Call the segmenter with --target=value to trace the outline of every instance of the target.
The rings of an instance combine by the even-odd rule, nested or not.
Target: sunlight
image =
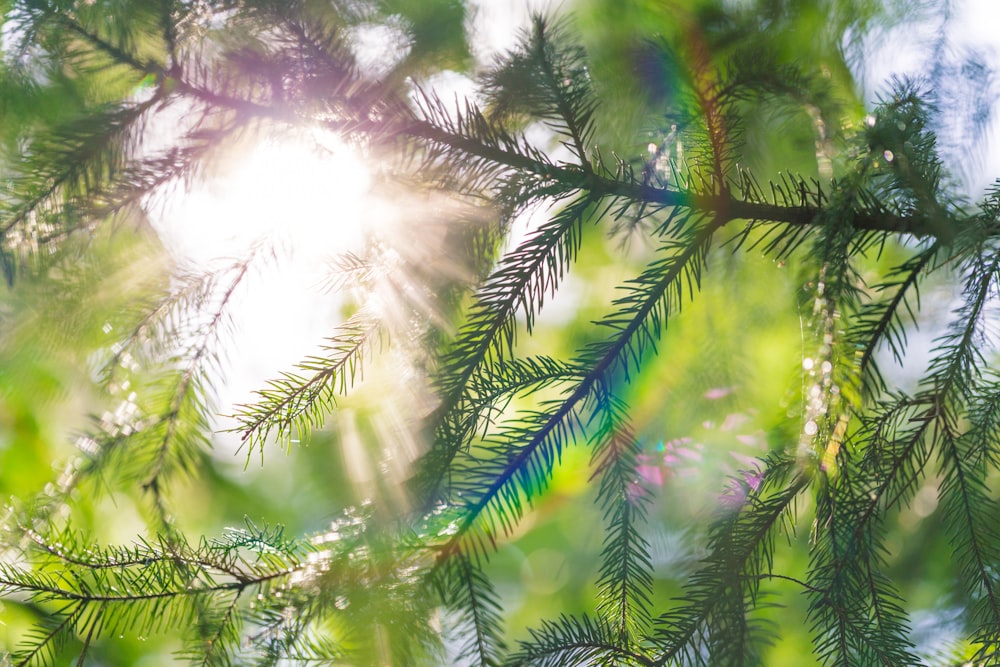
[[[214,168],[214,176],[199,186],[166,201],[155,224],[167,248],[179,262],[197,272],[223,269],[254,253],[255,248],[274,249],[274,258],[256,261],[237,292],[228,311],[236,327],[219,341],[226,367],[215,386],[218,412],[230,416],[236,406],[257,402],[257,392],[310,356],[326,354],[321,346],[359,306],[383,323],[394,346],[365,361],[364,381],[338,402],[337,418],[323,425],[334,433],[335,449],[359,498],[369,498],[379,492],[373,482],[383,476],[402,481],[424,446],[413,437],[412,423],[431,410],[424,375],[409,356],[422,331],[414,322],[438,319],[436,296],[427,278],[435,275],[438,283],[469,280],[464,265],[453,257],[449,240],[456,220],[482,215],[434,192],[414,190],[405,183],[379,178],[379,167],[366,155],[332,133],[304,130],[292,136],[271,137],[233,153]],[[216,416],[213,454],[222,465],[231,464],[244,482],[264,472],[259,468],[248,478],[242,470],[246,453],[233,417]],[[338,260],[349,254],[376,268],[364,278],[351,275],[338,285]],[[268,467],[268,477],[294,462],[294,457]],[[398,494],[391,501],[402,506],[407,500]],[[299,445],[299,434],[292,434],[292,445]]]
[[[364,201],[371,183],[371,174],[358,152],[334,135],[316,130],[298,136],[269,138],[229,158],[216,177],[176,200],[165,212],[161,234],[171,251],[181,259],[200,265],[212,264],[220,259],[244,255],[251,246],[262,241],[270,242],[280,250],[287,250],[303,268],[321,255],[328,257],[359,246],[363,238],[361,221]]]
[[[346,252],[360,252],[372,227],[372,212],[378,208],[370,192],[373,176],[361,152],[334,135],[321,130],[304,131],[274,135],[233,151],[191,190],[166,197],[153,222],[167,248],[181,266],[196,272],[219,270],[253,254],[255,247],[274,257],[256,262],[237,293],[228,312],[237,328],[218,342],[226,357],[225,381],[216,386],[219,411],[228,414],[234,405],[254,400],[254,391],[307,356],[318,351],[317,345],[332,333],[342,318],[343,297],[323,292],[329,282],[332,262]],[[236,463],[233,454],[240,445],[237,433],[217,433],[218,458]],[[226,430],[234,425],[230,419],[218,416],[217,430]]]

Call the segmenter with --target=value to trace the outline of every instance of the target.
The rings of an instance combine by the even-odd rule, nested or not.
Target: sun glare
[[[254,391],[266,386],[266,382],[317,350],[317,345],[332,333],[342,318],[342,298],[323,291],[329,280],[331,261],[347,252],[360,252],[370,231],[373,210],[378,209],[370,192],[373,175],[360,152],[333,134],[313,130],[292,136],[271,137],[236,151],[219,164],[210,177],[200,180],[191,190],[174,192],[164,203],[153,221],[166,247],[180,264],[197,273],[227,268],[260,248],[273,249],[273,259],[255,263],[227,312],[237,326],[232,337],[218,341],[228,361],[223,383],[216,387],[219,409],[227,413],[234,405],[254,400]],[[235,433],[219,437],[227,446],[217,453],[227,459],[240,444]],[[215,426],[224,430],[234,426],[226,418]]]
[[[372,176],[358,152],[334,135],[315,131],[306,136],[267,139],[229,158],[216,176],[197,188],[176,199],[166,210],[162,233],[168,246],[180,258],[198,265],[210,265],[220,259],[242,256],[254,244],[264,241],[289,251],[298,263],[307,263],[319,254],[329,256],[357,247],[363,238],[362,211]]]

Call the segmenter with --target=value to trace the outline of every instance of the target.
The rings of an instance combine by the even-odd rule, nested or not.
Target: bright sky
[[[339,299],[323,293],[323,284],[328,275],[328,262],[344,251],[360,248],[372,174],[357,154],[334,137],[317,135],[279,142],[265,142],[235,159],[218,177],[201,183],[184,196],[172,198],[158,227],[172,253],[197,267],[222,268],[247,255],[253,245],[264,241],[277,249],[275,260],[262,262],[248,275],[234,315],[239,331],[227,357],[231,363],[225,388],[220,392],[220,410],[228,412],[233,404],[249,401],[251,390],[262,388],[266,382],[313,351],[339,320]]]
[[[895,74],[918,76],[934,63],[928,62],[927,48],[940,38],[939,20],[932,20],[924,25],[905,25],[874,36],[866,45],[865,74],[873,98]],[[955,55],[976,51],[987,64],[991,64],[1000,79],[1000,0],[954,0],[947,38],[949,51]],[[985,135],[976,145],[957,152],[972,161],[965,164],[950,164],[951,169],[969,179],[969,194],[975,198],[1000,175],[1000,152],[997,141],[1000,136],[1000,105],[994,113]],[[946,144],[947,134],[942,132],[938,140]],[[975,92],[979,87],[973,81],[968,92]],[[994,93],[1000,92],[1000,86],[994,85]]]

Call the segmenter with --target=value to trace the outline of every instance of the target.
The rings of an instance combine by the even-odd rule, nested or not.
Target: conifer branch
[[[69,123],[46,136],[35,139],[18,166],[22,171],[20,187],[26,189],[28,193],[16,192],[0,209],[0,213],[9,208],[9,218],[4,220],[0,216],[0,238],[6,238],[15,229],[46,208],[59,209],[52,200],[64,191],[68,196],[75,188],[82,186],[87,190],[92,190],[102,181],[120,170],[129,136],[160,100],[155,97],[137,104],[129,103],[100,110],[92,118]],[[54,164],[34,165],[38,159],[56,157]]]
[[[884,562],[894,510],[919,501],[936,482],[975,662],[993,664],[1000,653],[1000,538],[990,486],[1000,460],[1000,380],[984,370],[995,345],[990,319],[1000,288],[1000,187],[974,211],[947,178],[920,85],[902,80],[862,123],[847,88],[760,41],[761,23],[727,7],[677,18],[663,29],[697,36],[647,45],[666,80],[643,122],[661,129],[646,158],[622,158],[597,145],[612,133],[596,126],[601,75],[563,23],[536,16],[516,47],[500,57],[480,80],[480,100],[447,104],[420,86],[427,60],[392,63],[384,76],[355,62],[363,28],[389,26],[350,3],[111,3],[123,10],[105,23],[102,3],[13,0],[11,22],[19,63],[0,62],[0,97],[35,86],[54,95],[33,95],[25,108],[44,111],[2,133],[17,150],[0,175],[0,263],[10,281],[18,256],[44,259],[39,250],[86,252],[73,239],[146,207],[168,184],[192,178],[241,132],[286,127],[323,127],[365,147],[409,183],[494,206],[489,227],[449,229],[444,254],[459,255],[459,271],[425,281],[434,316],[411,310],[412,351],[438,403],[418,429],[428,445],[412,479],[416,506],[397,524],[394,500],[351,511],[305,545],[253,525],[192,546],[166,513],[173,472],[194,473],[205,463],[220,340],[251,259],[200,280],[177,270],[182,286],[149,294],[108,321],[128,323],[118,346],[97,351],[97,384],[111,395],[127,391],[76,443],[84,455],[34,502],[7,513],[12,561],[0,563],[0,593],[41,618],[11,657],[16,664],[51,664],[72,648],[80,666],[116,634],[186,628],[179,658],[204,665],[366,662],[414,664],[435,651],[478,665],[741,665],[765,661],[774,628],[761,621],[770,580],[786,580],[805,590],[814,652],[823,665],[919,665],[903,595]],[[661,576],[642,526],[654,491],[643,482],[644,438],[662,423],[635,421],[621,397],[644,390],[667,327],[701,286],[715,239],[727,225],[732,253],[756,249],[808,272],[808,340],[807,397],[798,413],[768,424],[768,454],[733,477],[707,530],[707,554],[673,603],[653,597]],[[591,617],[557,614],[508,653],[503,632],[506,594],[487,560],[548,488],[569,446],[590,446],[589,495],[605,519]],[[274,381],[236,415],[249,449],[319,427],[358,380],[385,327],[362,311],[293,371]],[[569,359],[523,355],[525,338],[544,344],[539,315],[591,245],[590,229],[607,222],[658,245]],[[926,374],[912,395],[897,392],[875,364],[881,348],[902,363],[928,280],[955,267],[963,289],[946,333],[937,339]],[[94,547],[69,508],[83,479],[110,481],[111,492],[146,490],[160,516],[144,517],[154,536],[120,547]],[[772,138],[772,109],[815,142],[820,179],[793,175],[806,161],[761,182],[745,165],[758,161],[749,138]],[[775,536],[797,521],[796,501],[808,487],[813,493],[808,575],[777,574]],[[514,217],[542,203],[561,207],[514,249],[499,255]],[[148,127],[181,111],[181,128],[163,151],[149,152]],[[423,47],[418,10],[401,4],[398,26]],[[886,271],[878,255],[895,241],[908,258]],[[562,146],[551,153],[533,131],[544,126]],[[830,158],[831,136],[843,142],[843,161]],[[442,608],[455,633],[433,627]],[[72,109],[40,109],[69,98]],[[773,16],[769,30],[795,19]]]
[[[446,598],[453,607],[453,612],[461,617],[468,626],[467,636],[457,656],[458,660],[470,659],[481,667],[488,667],[499,664],[505,648],[501,633],[502,623],[501,607],[497,594],[480,567],[465,554],[455,555],[443,576],[447,594]]]
[[[94,32],[87,29],[71,16],[64,12],[53,11],[50,15],[59,23],[73,33],[81,37],[89,44],[107,56],[113,63],[131,68],[138,75],[144,76],[150,74],[160,73],[160,67],[139,62],[137,58],[122,48],[111,43]]]
[[[647,272],[635,280],[631,293],[615,302],[622,307],[621,312],[605,319],[602,324],[616,333],[610,342],[586,351],[580,360],[590,370],[574,390],[551,411],[542,413],[522,428],[513,430],[510,440],[524,442],[511,451],[487,486],[470,488],[470,500],[464,501],[465,514],[455,534],[440,547],[437,560],[442,563],[459,551],[469,532],[473,530],[484,512],[499,519],[504,533],[509,531],[512,520],[519,519],[522,511],[518,496],[522,489],[531,497],[530,489],[544,485],[548,466],[540,465],[546,460],[553,460],[561,449],[564,438],[579,418],[579,406],[599,384],[607,383],[612,372],[628,369],[639,362],[644,348],[657,338],[669,312],[678,307],[684,289],[679,283],[684,277],[696,281],[700,265],[713,234],[730,220],[717,217],[694,232],[688,245],[676,249],[677,255],[652,264]],[[487,540],[491,543],[497,538],[491,529],[484,529]],[[474,542],[480,551],[485,545],[481,539]]]
[[[203,413],[200,404],[200,392],[192,391],[202,375],[205,358],[213,353],[213,343],[218,337],[234,296],[248,274],[253,258],[252,256],[233,267],[234,275],[219,297],[218,303],[208,321],[203,325],[198,339],[185,356],[189,359],[188,364],[179,378],[162,419],[165,428],[147,477],[141,486],[158,497],[161,492],[160,477],[167,465],[167,458],[174,448],[173,444],[178,436],[181,425],[182,410],[188,402],[194,399],[193,406],[196,412]],[[184,468],[183,458],[178,458],[179,467]]]
[[[562,667],[566,665],[601,664],[655,666],[654,661],[640,652],[623,647],[615,636],[614,630],[603,622],[585,617],[562,617],[556,622],[546,622],[538,629],[530,629],[531,641],[521,641],[519,650],[513,654],[507,664],[511,667]]]
[[[240,424],[232,430],[241,432],[241,441],[249,446],[248,457],[256,446],[263,457],[263,444],[272,432],[281,440],[307,437],[312,427],[321,427],[327,412],[333,407],[336,395],[343,395],[363,374],[363,365],[375,341],[381,338],[381,325],[365,314],[357,315],[339,327],[339,331],[323,345],[323,355],[315,355],[298,364],[297,369],[309,374],[284,373],[281,379],[270,382],[270,388],[258,391],[259,400],[251,404],[238,406],[241,410],[234,415]]]
[[[600,595],[598,609],[604,619],[616,632],[624,646],[646,633],[650,621],[653,581],[648,541],[640,534],[640,526],[644,522],[651,494],[637,478],[636,469],[639,446],[626,421],[627,408],[613,397],[597,395],[595,417],[600,421],[591,442],[593,472],[589,481],[601,477],[597,500],[604,513],[604,518],[608,525],[603,547],[599,581]]]
[[[867,306],[858,316],[856,333],[851,336],[865,347],[858,363],[858,372],[861,378],[873,377],[876,389],[884,388],[885,384],[880,372],[875,365],[874,356],[881,343],[885,342],[897,363],[902,363],[906,345],[905,322],[900,311],[904,309],[910,323],[915,321],[915,312],[908,299],[908,294],[912,289],[919,309],[919,278],[934,264],[940,250],[940,244],[935,243],[893,271],[891,277],[900,276],[901,278],[884,283],[875,288],[880,292],[895,287],[892,297],[886,302]]]
[[[541,309],[547,294],[554,294],[563,274],[574,260],[581,243],[582,226],[585,218],[591,211],[593,202],[587,197],[582,197],[568,204],[563,210],[504,258],[479,291],[477,302],[470,308],[469,320],[460,330],[450,350],[443,358],[438,380],[444,392],[443,401],[437,412],[442,415],[441,427],[430,456],[425,460],[432,465],[426,473],[440,481],[440,473],[465,443],[475,423],[463,408],[471,400],[468,392],[470,380],[483,365],[509,357],[515,342],[515,316],[519,311],[524,315],[526,328],[530,334],[537,311]],[[431,502],[437,493],[438,483],[433,482],[424,489],[425,502]]]
[[[796,498],[809,484],[809,477],[801,471],[785,482],[792,470],[793,462],[785,457],[771,457],[751,483],[745,480],[737,480],[732,490],[738,493],[734,500],[741,504],[734,513],[724,513],[714,525],[711,551],[703,567],[692,577],[678,608],[656,618],[655,644],[661,652],[655,662],[656,667],[664,667],[685,656],[705,656],[697,644],[704,641],[705,625],[716,611],[716,607],[735,591],[726,590],[735,585],[738,590],[748,586],[747,593],[751,600],[756,594],[756,586],[762,574],[762,565],[771,562],[770,535]],[[779,486],[778,490],[772,491],[771,486]]]

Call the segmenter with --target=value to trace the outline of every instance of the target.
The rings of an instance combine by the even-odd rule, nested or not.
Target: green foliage
[[[926,81],[899,80],[867,114],[855,97],[842,45],[878,15],[869,2],[675,3],[588,3],[576,24],[535,15],[515,45],[478,76],[478,98],[452,102],[434,91],[433,73],[469,64],[460,2],[82,1],[15,0],[6,4],[0,84],[0,257],[8,285],[0,306],[0,452],[0,489],[13,497],[2,518],[0,596],[14,635],[0,665],[135,664],[145,654],[198,664],[723,665],[778,664],[801,637],[821,665],[996,664],[1000,657],[1000,531],[996,530],[1000,378],[991,370],[1000,268],[1000,186],[974,205],[959,195],[939,156]],[[233,410],[245,454],[261,457],[275,443],[305,462],[281,488],[308,495],[310,482],[323,488],[321,517],[287,517],[307,535],[290,537],[270,519],[221,530],[206,514],[266,516],[273,492],[239,489],[212,448],[227,349],[246,287],[280,254],[265,242],[208,272],[158,257],[147,220],[159,202],[226,162],[226,149],[295,128],[333,132],[381,165],[379,186],[397,194],[393,180],[434,200],[420,215],[446,217],[433,261],[405,246],[424,242],[416,232],[341,259],[331,284],[345,299],[343,323],[310,355]],[[906,561],[923,555],[907,538],[934,544],[961,627],[944,651],[928,651],[917,630]],[[927,324],[919,293],[956,286],[927,360],[909,345],[916,324]],[[405,52],[375,68],[359,66],[359,39],[381,24],[405,33]],[[571,578],[573,591],[527,619],[507,607],[546,578]],[[384,431],[402,442],[379,459],[362,503],[347,499],[348,471],[384,442]],[[633,44],[594,28],[613,4],[621,23],[660,26]],[[581,281],[591,287],[571,325],[553,325],[551,310]],[[432,398],[392,413],[388,388],[411,383]],[[524,560],[515,582],[503,565],[513,551],[536,540],[548,545]],[[678,543],[664,553],[662,523],[693,537],[686,560]],[[912,388],[883,365],[927,366]],[[554,549],[576,552],[558,572],[543,567]],[[540,211],[547,217],[519,235],[518,224]],[[68,462],[57,476],[39,468],[52,459]],[[60,411],[93,417],[58,422]]]

